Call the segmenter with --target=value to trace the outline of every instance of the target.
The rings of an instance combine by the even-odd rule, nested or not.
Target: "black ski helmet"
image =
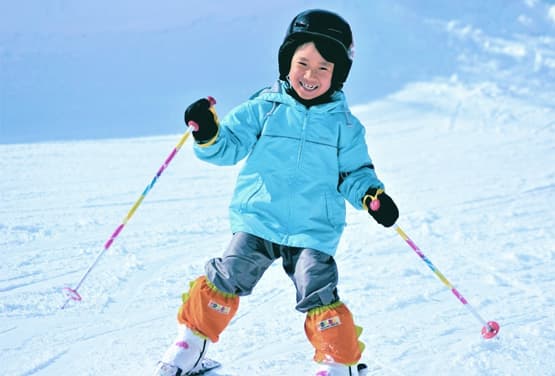
[[[280,79],[286,80],[288,74],[290,69],[291,59],[296,49],[303,44],[312,41],[326,45],[320,52],[325,59],[335,64],[332,80],[332,89],[337,90],[341,89],[349,73],[352,64],[354,52],[352,32],[350,26],[341,16],[329,11],[318,9],[312,9],[301,12],[294,18],[288,28],[283,42],[279,50],[278,59]]]

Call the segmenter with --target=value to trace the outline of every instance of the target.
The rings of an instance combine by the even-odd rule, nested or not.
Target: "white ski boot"
[[[320,364],[315,376],[367,376],[368,372],[367,365],[363,363],[357,365],[349,366],[337,363],[329,362],[324,363],[320,363]]]
[[[179,325],[178,330],[178,335],[174,342],[167,350],[159,363],[153,376],[180,376],[195,372],[202,369],[202,362],[207,350],[210,341],[196,334],[190,329],[184,325]]]

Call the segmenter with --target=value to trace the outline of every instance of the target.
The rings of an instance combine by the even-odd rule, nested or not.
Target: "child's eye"
[[[307,63],[302,61],[298,61],[298,64],[302,66],[307,66]]]

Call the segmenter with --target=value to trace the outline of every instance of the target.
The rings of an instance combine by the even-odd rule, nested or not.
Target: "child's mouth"
[[[314,90],[318,89],[319,85],[312,85],[305,83],[301,81],[299,81],[300,86],[304,89],[308,91],[316,91]]]

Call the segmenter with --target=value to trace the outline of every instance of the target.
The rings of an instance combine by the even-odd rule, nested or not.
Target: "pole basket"
[[[481,333],[483,338],[486,339],[490,339],[494,337],[498,334],[500,327],[498,323],[494,321],[490,321],[482,328]]]

